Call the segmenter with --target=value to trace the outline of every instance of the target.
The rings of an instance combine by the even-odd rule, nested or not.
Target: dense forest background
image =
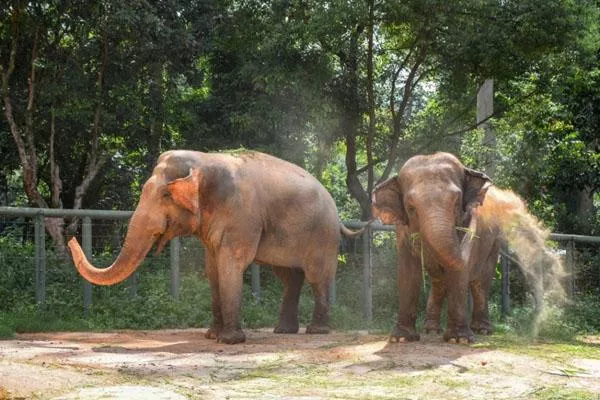
[[[376,184],[395,173],[405,160],[416,154],[444,150],[456,153],[467,165],[487,171],[499,186],[512,188],[527,200],[531,210],[556,232],[600,235],[600,3],[596,0],[456,0],[367,0],[358,1],[321,0],[134,0],[123,2],[104,0],[3,1],[0,7],[0,62],[2,113],[0,120],[0,205],[63,208],[132,209],[159,153],[178,147],[210,152],[239,147],[264,151],[298,163],[319,178],[333,195],[343,218],[370,218],[370,194]],[[479,126],[476,120],[476,94],[485,80],[494,80],[494,113]],[[47,231],[59,246],[71,226],[61,221],[47,220]]]

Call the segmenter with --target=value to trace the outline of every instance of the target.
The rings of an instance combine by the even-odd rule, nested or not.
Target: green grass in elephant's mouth
[[[409,245],[414,252],[419,252],[422,270],[423,276],[423,280],[425,280],[425,265],[424,246],[422,246],[421,236],[420,232],[414,232],[408,235]],[[480,238],[476,235],[474,230],[466,227],[462,227],[456,226],[455,229],[459,231],[469,235],[469,241]]]

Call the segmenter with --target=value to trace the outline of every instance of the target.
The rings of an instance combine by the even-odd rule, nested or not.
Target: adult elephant
[[[298,166],[266,154],[248,151],[233,153],[204,153],[192,151],[178,150],[162,153],[151,177],[145,182],[140,199],[131,219],[122,250],[113,264],[109,268],[99,269],[89,263],[75,238],[68,242],[76,268],[85,279],[97,285],[111,285],[123,281],[135,271],[151,248],[157,242],[157,253],[175,236],[192,235],[198,237],[205,246],[205,270],[211,286],[213,320],[206,336],[224,343],[234,344],[245,341],[245,335],[240,326],[239,319],[243,273],[252,261],[273,266],[275,273],[284,282],[284,295],[281,307],[280,320],[274,332],[285,333],[298,333],[298,302],[304,278],[311,285],[315,301],[312,323],[305,329],[307,333],[328,333],[328,289],[335,275],[340,232],[351,234],[339,221],[335,204],[331,196],[315,178]]]
[[[395,224],[397,236],[399,305],[398,321],[391,335],[393,341],[414,341],[420,338],[415,326],[423,274],[422,269],[426,269],[431,278],[432,287],[428,298],[425,325],[425,331],[440,331],[439,319],[443,301],[448,300],[448,321],[444,337],[446,341],[473,342],[473,330],[486,334],[492,330],[488,309],[488,298],[501,244],[510,221],[517,221],[513,216],[526,214],[524,203],[513,193],[495,188],[485,174],[465,167],[454,155],[447,153],[437,153],[432,155],[413,157],[404,164],[398,175],[389,179],[378,186],[373,192],[373,214],[387,224]],[[469,288],[473,299],[473,311],[470,326],[468,321],[467,300]]]

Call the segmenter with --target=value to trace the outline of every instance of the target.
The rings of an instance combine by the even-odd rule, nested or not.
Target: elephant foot
[[[246,337],[244,333],[240,328],[236,330],[228,331],[222,331],[218,333],[217,342],[227,344],[233,344],[242,343],[246,341]]]
[[[468,344],[474,342],[474,335],[470,328],[464,328],[460,329],[447,329],[444,333],[444,340],[449,343],[454,344]]]
[[[389,341],[392,343],[400,343],[416,341],[420,341],[420,336],[414,329],[396,326],[392,332]]]
[[[493,333],[493,329],[492,324],[488,321],[473,321],[471,324],[471,329],[476,333],[483,335],[488,335]]]
[[[439,322],[435,320],[426,320],[425,323],[424,328],[424,332],[427,334],[433,333],[435,334],[439,334],[443,333],[439,325]]]
[[[281,322],[274,328],[274,333],[285,334],[294,334],[298,333],[299,329],[299,325],[297,322],[292,324],[289,324]]]
[[[213,325],[209,327],[209,328],[205,334],[205,338],[214,340],[218,338],[219,333],[221,329],[221,327]]]
[[[324,325],[310,324],[306,329],[306,334],[328,334],[330,329],[328,325]]]

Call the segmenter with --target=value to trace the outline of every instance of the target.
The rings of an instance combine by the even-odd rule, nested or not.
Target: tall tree
[[[0,11],[0,41],[3,113],[17,151],[23,174],[24,190],[31,204],[37,207],[65,207],[80,208],[106,199],[85,198],[91,190],[98,191],[100,170],[103,184],[110,175],[120,180],[119,174],[108,173],[112,169],[132,168],[142,170],[153,163],[167,135],[163,134],[168,123],[164,107],[169,95],[178,96],[183,74],[195,70],[195,64],[211,22],[213,8],[211,1],[143,1],[120,4],[102,1],[86,2],[68,2],[48,0],[40,2],[15,1]],[[63,220],[47,220],[46,226],[57,248],[64,249]],[[178,131],[176,126],[168,132]]]

